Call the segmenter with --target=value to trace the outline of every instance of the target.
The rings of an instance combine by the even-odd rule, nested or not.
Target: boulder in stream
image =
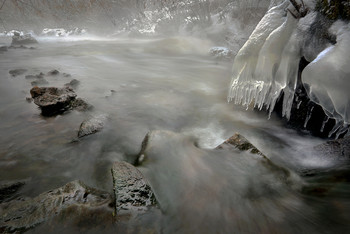
[[[76,89],[80,83],[81,82],[75,79],[72,79],[70,82],[65,84],[65,86],[70,87],[74,89]],[[67,76],[63,75],[66,77],[69,77]]]
[[[50,71],[49,70],[48,75],[53,76],[58,75],[60,72],[57,70],[55,69]]]
[[[335,140],[327,141],[327,142],[317,146],[313,148],[321,154],[324,155],[331,157],[336,157],[346,159],[350,159],[350,137],[343,137],[345,138]]]
[[[83,121],[80,126],[78,134],[78,138],[82,138],[82,137],[96,133],[102,130],[104,126],[107,119],[107,116],[102,114],[91,118]]]
[[[142,213],[146,211],[151,207],[156,205],[156,200],[153,192],[148,182],[137,168],[130,164],[126,162],[115,162],[112,169],[112,173],[114,189],[116,201],[116,214],[119,215],[138,213]]]
[[[215,148],[217,150],[223,150],[221,149],[230,150],[249,151],[251,154],[258,155],[259,159],[260,159],[259,162],[271,171],[271,172],[276,174],[276,178],[278,178],[282,181],[283,181],[287,184],[293,186],[298,184],[299,180],[297,176],[290,171],[283,167],[279,166],[274,163],[243,136],[238,133],[235,133],[234,135]]]
[[[81,225],[83,224],[86,228],[90,226],[104,225],[110,225],[114,221],[112,214],[113,210],[111,207],[112,200],[109,193],[92,188],[79,181],[73,181],[60,188],[47,192],[41,194],[34,198],[20,199],[0,204],[0,232],[4,233],[23,232],[33,228],[43,223],[52,221],[56,218],[60,222],[64,223],[73,222]]]
[[[33,44],[37,44],[38,42],[32,35],[28,34],[24,35],[20,35],[19,33],[14,33],[14,36],[12,37],[12,41],[11,45],[13,46],[18,45],[24,45]]]
[[[76,93],[69,87],[60,88],[54,87],[36,87],[31,88],[30,93],[34,101],[34,103],[40,107],[42,111],[42,115],[46,116],[50,116],[62,113],[67,110],[71,109],[75,109],[79,111],[84,111],[92,107],[80,98],[76,99]]]

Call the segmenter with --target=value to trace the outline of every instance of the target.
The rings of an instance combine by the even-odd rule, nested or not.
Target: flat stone
[[[146,211],[151,207],[156,205],[156,200],[154,195],[149,184],[141,173],[137,168],[130,164],[126,162],[117,162],[113,164],[112,173],[114,189],[116,200],[116,214],[118,215],[128,213],[142,213]]]
[[[113,210],[111,207],[112,199],[109,193],[89,187],[79,181],[73,181],[60,188],[40,194],[38,197],[19,200],[14,200],[0,205],[0,232],[4,233],[23,232],[36,227],[40,224],[51,221],[55,216],[63,224],[73,220],[78,223],[84,222],[87,225],[102,225],[114,223],[112,214]]]

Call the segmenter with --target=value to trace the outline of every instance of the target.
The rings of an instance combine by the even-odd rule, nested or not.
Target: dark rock
[[[10,70],[9,73],[11,75],[14,77],[22,75],[26,72],[27,72],[27,69],[13,69],[15,70]]]
[[[90,110],[94,107],[93,106],[89,104],[82,99],[80,98],[76,98],[78,99],[74,99],[70,104],[71,109],[74,109],[78,111],[85,111]]]
[[[28,79],[40,79],[44,78],[44,74],[42,72],[36,75],[26,75],[25,78]]]
[[[36,74],[37,79],[38,77],[39,79],[44,77],[44,73],[41,72],[37,75]]]
[[[291,185],[295,185],[295,181],[297,180],[296,175],[295,175],[285,168],[279,166],[274,163],[259,150],[244,137],[241,135],[237,133],[234,134],[234,135],[224,142],[215,148],[217,150],[232,150],[247,151],[260,157],[260,161],[259,162],[263,164],[266,168],[270,169],[271,172],[276,173],[276,176],[287,184]]]
[[[72,80],[68,83],[65,84],[65,86],[71,87],[75,89],[77,88],[77,87],[80,83],[81,82],[75,79],[74,79]]]
[[[67,73],[63,73],[63,76],[66,77],[71,77],[71,75]]]
[[[1,46],[0,48],[0,52],[8,51],[8,47],[6,46]]]
[[[33,86],[46,85],[50,83],[46,80],[47,79],[41,78],[39,79],[38,79],[34,81],[31,82],[31,85]]]
[[[29,103],[31,103],[33,100],[34,99],[30,97],[26,97],[26,101]]]
[[[48,75],[54,76],[52,75],[58,75],[59,73],[59,71],[55,69],[56,70],[52,70],[48,72]]]
[[[254,154],[258,154],[263,155],[257,148],[250,143],[247,139],[240,135],[240,134],[237,133],[231,137],[224,142],[218,146],[217,145],[216,149],[220,149],[229,148],[233,146],[241,151],[249,151]]]
[[[331,157],[335,157],[347,159],[350,159],[350,137],[344,137],[346,138],[328,141],[325,143],[317,146],[313,148],[321,154]]]
[[[36,86],[30,90],[31,95],[34,100],[34,103],[40,107],[43,115],[49,116],[61,113],[68,109],[72,108],[72,102],[75,101],[76,95],[72,89],[68,87],[63,88],[49,87],[42,87],[40,88]]]
[[[36,39],[29,34],[24,35],[22,36],[18,34],[16,34],[12,37],[12,41],[11,45],[13,46],[18,45],[37,44],[38,43]]]
[[[113,164],[112,172],[114,189],[116,201],[116,214],[120,215],[132,213],[142,213],[146,211],[151,207],[156,205],[156,200],[150,186],[139,170],[130,164],[126,162],[117,162]]]
[[[113,202],[110,195],[106,192],[89,187],[79,181],[73,181],[60,188],[41,194],[37,197],[24,200],[14,200],[0,205],[0,232],[2,233],[23,232],[36,227],[40,224],[47,222],[51,222],[55,218],[61,222],[66,224],[68,222],[83,223],[90,226],[99,225],[109,225],[113,222],[112,209],[109,205]]]
[[[88,135],[93,134],[102,130],[107,119],[107,116],[105,115],[99,115],[86,120],[85,120],[81,123],[78,134],[78,138],[80,138]]]
[[[11,200],[16,192],[24,185],[25,185],[25,182],[21,181],[19,181],[12,183],[8,183],[0,185],[0,203]]]

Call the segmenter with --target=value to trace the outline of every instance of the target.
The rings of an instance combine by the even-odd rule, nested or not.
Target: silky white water
[[[311,232],[348,230],[346,213],[349,209],[347,182],[336,182],[340,187],[334,187],[332,197],[321,197],[303,192],[302,188],[317,184],[322,187],[326,183],[314,178],[304,178],[303,173],[308,170],[337,172],[344,167],[341,159],[323,157],[313,152],[312,147],[324,141],[308,135],[301,135],[290,129],[286,129],[274,115],[268,120],[265,113],[253,112],[226,102],[227,87],[231,77],[231,63],[213,58],[208,55],[212,42],[196,38],[174,37],[172,38],[147,39],[90,40],[86,37],[83,41],[51,40],[40,38],[36,49],[12,49],[0,54],[0,116],[0,181],[26,180],[26,184],[20,192],[22,196],[35,196],[42,192],[59,187],[72,180],[79,179],[92,186],[109,191],[113,188],[109,169],[114,161],[123,160],[133,162],[141,147],[141,142],[147,133],[154,130],[161,130],[166,132],[155,133],[150,149],[146,152],[149,159],[140,169],[149,180],[161,206],[161,214],[149,214],[148,221],[157,222],[162,232],[216,232],[223,233],[232,230],[239,232],[273,231],[277,228],[293,231],[302,229]],[[71,77],[47,77],[50,86],[62,86],[73,78],[79,80],[80,84],[76,90],[77,95],[94,106],[91,112],[71,111],[63,115],[48,118],[40,115],[40,111],[34,103],[29,103],[25,100],[32,86],[24,76],[30,74],[46,73],[52,69],[71,74]],[[260,163],[259,159],[247,153],[213,150],[216,146],[236,132],[241,133],[275,163],[289,169],[297,178],[293,186],[279,179],[277,175]],[[83,120],[97,114],[107,114],[108,120],[102,131],[72,143]],[[8,70],[20,68],[28,69],[24,75],[11,77]],[[8,39],[3,39],[3,43],[9,43]],[[325,214],[324,209],[333,210]],[[340,205],[333,205],[336,200]]]

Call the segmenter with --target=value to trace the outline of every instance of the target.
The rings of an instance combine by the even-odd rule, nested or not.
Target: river
[[[269,120],[266,112],[247,111],[242,107],[227,103],[227,92],[231,77],[232,62],[213,58],[207,53],[212,45],[209,41],[188,37],[156,38],[146,39],[82,37],[66,39],[39,38],[39,43],[35,49],[10,49],[0,55],[0,178],[2,182],[20,180],[25,180],[26,184],[20,192],[21,196],[33,197],[41,193],[61,186],[73,180],[79,179],[91,186],[112,192],[112,181],[110,169],[113,162],[122,160],[133,162],[141,147],[141,143],[147,132],[156,131],[148,162],[139,168],[150,182],[162,209],[160,231],[167,233],[226,233],[230,232],[271,233],[324,233],[349,231],[350,194],[348,179],[348,167],[338,158],[326,158],[314,153],[313,147],[324,142],[324,140],[286,128],[282,121],[273,114]],[[80,81],[75,93],[95,107],[90,111],[86,112],[71,111],[54,117],[43,117],[35,104],[26,102],[32,82],[24,76],[50,72],[53,68],[61,72],[58,76],[46,76],[49,86],[60,87],[74,78]],[[292,185],[284,181],[249,154],[226,151],[212,150],[236,132],[242,134],[273,162],[292,171]],[[108,115],[108,120],[102,131],[75,141],[80,124],[84,119],[101,114]],[[27,69],[25,74],[13,77],[9,73],[10,69]],[[9,44],[9,38],[2,38],[0,43]],[[314,172],[312,176],[304,172]],[[72,75],[67,78],[63,73]]]

